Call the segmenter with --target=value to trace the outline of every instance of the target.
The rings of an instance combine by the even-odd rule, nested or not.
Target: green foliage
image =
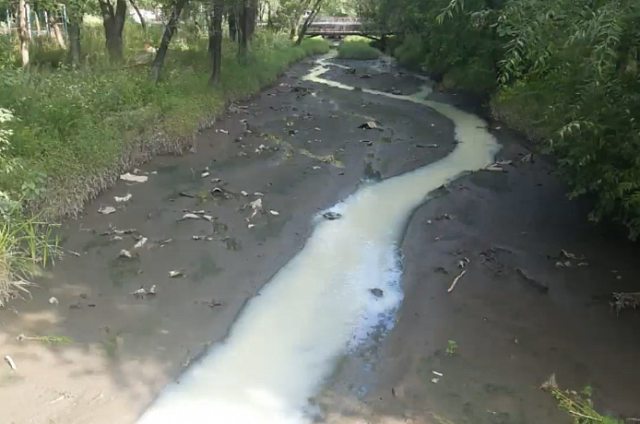
[[[369,60],[377,59],[380,55],[380,51],[370,46],[368,42],[358,40],[356,41],[346,41],[341,44],[338,49],[338,57],[342,59]]]
[[[328,52],[329,44],[321,39],[307,40],[295,47],[285,35],[262,32],[256,33],[245,62],[237,61],[237,44],[226,41],[223,46],[221,86],[208,90],[210,64],[206,38],[184,41],[193,34],[180,34],[166,57],[164,79],[157,84],[149,79],[147,63],[151,57],[140,63],[138,55],[147,53],[143,50],[145,37],[137,25],[126,25],[125,67],[113,67],[106,58],[103,35],[99,28],[83,27],[83,47],[87,53],[85,66],[74,70],[63,63],[48,67],[43,50],[34,50],[34,66],[26,73],[8,66],[0,69],[0,199],[0,212],[5,213],[0,223],[0,305],[27,285],[34,273],[32,265],[45,263],[49,253],[49,228],[40,221],[28,217],[35,213],[49,220],[79,213],[85,203],[114,182],[120,173],[161,152],[180,152],[190,145],[193,132],[221,113],[227,103],[245,98],[274,81],[291,63],[311,54]]]
[[[592,388],[588,386],[580,392],[570,390],[562,391],[557,388],[552,388],[551,393],[558,402],[560,408],[568,412],[572,419],[572,424],[623,424],[623,421],[610,417],[601,415],[595,410],[591,399],[592,393]]]
[[[374,18],[382,27],[408,32],[393,53],[403,65],[416,69],[421,68],[442,77],[442,88],[468,90],[480,93],[493,93],[492,108],[495,115],[543,144],[546,150],[558,157],[559,171],[571,187],[570,198],[591,193],[597,202],[590,218],[596,221],[609,217],[626,225],[632,238],[640,236],[640,123],[640,79],[638,73],[640,52],[640,1],[630,0],[357,0],[362,16]]]

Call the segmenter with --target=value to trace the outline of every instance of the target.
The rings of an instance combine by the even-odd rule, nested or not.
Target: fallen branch
[[[467,270],[464,270],[454,279],[451,285],[447,291],[449,293],[451,293],[454,289],[460,279],[466,274]]]

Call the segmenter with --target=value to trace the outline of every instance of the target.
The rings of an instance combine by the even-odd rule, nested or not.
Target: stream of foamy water
[[[168,386],[140,419],[137,424],[306,424],[312,421],[309,399],[319,391],[324,380],[334,369],[335,361],[364,340],[380,325],[390,328],[396,311],[402,301],[400,261],[398,247],[403,229],[413,210],[427,199],[428,193],[465,173],[478,170],[492,163],[499,146],[482,119],[449,105],[427,100],[428,88],[415,95],[405,96],[364,89],[367,93],[420,104],[435,110],[453,121],[455,125],[456,148],[445,158],[411,172],[378,183],[365,186],[330,210],[340,213],[343,218],[332,221],[318,219],[313,233],[302,250],[272,278],[248,305],[232,328],[226,341],[210,351],[202,360],[187,370],[178,383]],[[321,78],[329,69],[330,54],[317,61],[318,65],[304,78],[309,81],[347,90],[353,87]],[[382,289],[383,296],[375,296],[370,289]]]

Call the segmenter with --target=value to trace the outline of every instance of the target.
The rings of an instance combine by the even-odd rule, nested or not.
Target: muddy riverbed
[[[250,101],[232,108],[213,128],[198,135],[196,152],[180,157],[160,157],[137,171],[149,179],[143,183],[120,182],[86,208],[84,217],[63,224],[63,248],[70,254],[38,282],[31,301],[15,302],[0,313],[0,354],[12,356],[18,368],[0,367],[0,416],[8,423],[134,423],[166,384],[173,381],[208,348],[222,341],[246,303],[303,247],[312,233],[314,217],[371,182],[396,176],[445,158],[456,146],[453,122],[427,106],[392,97],[420,93],[425,82],[384,63],[338,63],[356,67],[356,73],[334,65],[321,77],[365,90],[349,91],[302,79],[315,65],[310,62],[296,65],[277,84]],[[627,417],[640,417],[639,314],[632,312],[615,315],[605,296],[612,291],[638,291],[637,249],[617,234],[587,223],[584,204],[567,201],[550,165],[536,154],[530,162],[527,144],[495,122],[489,128],[502,147],[496,159],[513,161],[500,172],[479,171],[456,180],[417,210],[409,222],[401,245],[404,299],[394,329],[382,336],[377,334],[338,361],[323,387],[311,400],[318,422],[353,423],[429,423],[510,424],[569,423],[569,419],[538,386],[553,372],[563,387],[578,389],[592,385],[597,409]],[[70,337],[72,344],[15,340],[18,335]],[[568,267],[556,267],[562,249],[576,255]],[[458,98],[438,93],[431,97],[456,106]],[[202,211],[207,218],[180,220],[185,214]],[[455,277],[463,271],[467,271],[451,293],[446,292]],[[155,294],[137,296],[132,293],[155,286]],[[105,215],[97,211],[106,206],[116,207],[116,213]],[[127,203],[116,203],[114,196],[133,195]],[[445,354],[450,341],[456,342],[455,355]],[[388,97],[367,93],[367,89],[388,92]],[[263,209],[252,217],[255,206],[259,198]],[[375,129],[358,128],[368,122],[376,122]],[[133,257],[118,258],[123,248]],[[116,230],[136,229],[120,235]]]

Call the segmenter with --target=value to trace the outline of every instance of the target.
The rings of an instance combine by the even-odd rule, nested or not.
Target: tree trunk
[[[237,39],[238,32],[236,14],[236,8],[232,6],[232,10],[230,10],[228,14],[228,18],[229,36],[231,40],[235,42]]]
[[[20,48],[22,64],[22,67],[25,68],[29,66],[29,34],[27,28],[26,7],[25,0],[19,0],[18,9],[18,34],[20,42]]]
[[[214,0],[213,5],[212,29],[213,41],[213,50],[212,54],[213,60],[213,66],[212,75],[210,81],[211,85],[218,85],[220,77],[222,60],[222,28],[223,0]]]
[[[248,36],[247,32],[248,26],[248,0],[243,0],[241,6],[241,12],[239,18],[239,27],[238,32],[239,42],[238,55],[241,59],[245,57],[247,53],[248,47]]]
[[[250,43],[255,32],[256,22],[258,14],[258,4],[257,0],[248,0],[247,17],[247,39]]]
[[[158,81],[170,42],[177,29],[177,27],[182,10],[189,0],[178,0],[174,7],[171,17],[165,28],[161,42],[151,67],[150,74],[151,78],[155,81]]]
[[[68,25],[69,45],[69,55],[70,61],[73,67],[79,67],[81,63],[81,23],[71,20]]]
[[[307,17],[301,29],[297,40],[296,45],[300,45],[304,37],[309,26],[313,21],[319,11],[322,1],[323,0],[316,0],[310,13]]]
[[[142,27],[144,33],[146,34],[147,29],[146,22],[142,14],[135,1],[136,0],[130,0],[131,5],[134,9],[137,15],[140,20],[140,23]]]
[[[111,61],[117,63],[123,60],[123,43],[122,34],[127,10],[126,0],[116,0],[116,6],[115,11],[110,0],[98,0],[103,19],[103,25],[105,33],[106,47]]]

